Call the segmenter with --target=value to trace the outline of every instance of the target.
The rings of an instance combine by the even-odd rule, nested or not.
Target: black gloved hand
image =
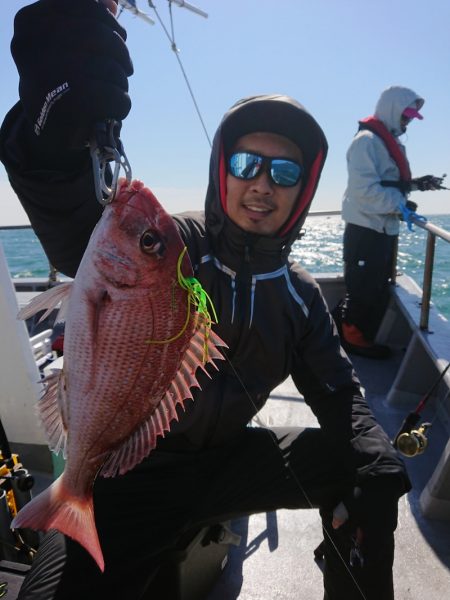
[[[342,526],[348,522],[350,528],[360,527],[365,528],[369,522],[372,526],[378,523],[382,523],[390,519],[396,520],[396,506],[399,498],[406,492],[405,483],[401,477],[393,476],[380,476],[375,477],[350,491],[342,501],[334,508],[333,515],[333,528],[336,529]]]
[[[418,208],[418,204],[410,200],[407,200],[405,204],[406,208],[410,210],[411,211],[416,212],[417,208]]]
[[[428,191],[432,190],[432,191],[440,189],[440,184],[442,183],[442,179],[431,175],[427,175],[421,177],[412,179],[411,182],[412,186],[411,189],[415,189],[421,191]]]
[[[19,93],[24,112],[41,144],[58,152],[65,149],[80,149],[86,146],[96,122],[111,118],[121,120],[126,117],[131,107],[127,77],[133,73],[132,63],[125,44],[126,33],[113,16],[103,5],[92,0],[41,0],[20,10],[16,15],[11,50],[20,76]]]

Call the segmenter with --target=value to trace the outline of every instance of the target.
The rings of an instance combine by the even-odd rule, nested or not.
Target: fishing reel
[[[431,423],[426,422],[417,427],[420,417],[420,413],[415,411],[408,414],[408,415],[403,422],[392,443],[395,448],[403,455],[410,458],[423,454],[428,445],[428,441],[426,433],[431,424]]]
[[[450,368],[450,361],[442,372],[439,375],[433,384],[431,388],[420,401],[418,405],[414,411],[409,413],[403,422],[392,443],[395,448],[403,455],[409,458],[423,454],[428,445],[428,441],[426,433],[432,424],[428,422],[424,422],[419,427],[415,427],[421,418],[421,413],[428,401],[447,372]]]
[[[19,456],[12,452],[2,424],[0,419],[0,560],[31,564],[39,542],[38,533],[30,529],[12,530],[11,525],[12,520],[24,505],[31,500],[31,490],[34,485],[34,478],[22,464],[19,460]],[[0,599],[8,591],[0,582]]]
[[[410,458],[417,456],[423,453],[427,447],[428,441],[426,434],[427,429],[431,426],[431,423],[423,423],[417,429],[413,429],[398,434],[395,440],[394,445],[401,454]]]
[[[434,185],[435,185],[436,189],[442,189],[446,190],[450,189],[450,188],[444,186],[443,184],[444,180],[447,176],[446,172],[445,174],[442,175],[442,177],[433,176],[432,180]]]

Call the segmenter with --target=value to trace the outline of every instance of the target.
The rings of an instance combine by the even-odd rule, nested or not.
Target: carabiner
[[[90,142],[90,151],[92,162],[95,190],[97,199],[102,206],[105,206],[113,201],[116,192],[121,166],[124,170],[126,179],[130,184],[132,177],[131,167],[124,151],[119,135],[121,127],[121,123],[113,119],[97,123],[95,127],[95,131]],[[114,162],[114,167],[111,176],[111,169],[108,167],[110,162]]]

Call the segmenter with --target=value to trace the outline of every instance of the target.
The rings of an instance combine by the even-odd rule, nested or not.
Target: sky
[[[449,174],[447,184],[450,188],[450,3],[445,0],[332,0],[196,0],[191,3],[208,13],[207,19],[173,4],[173,29],[178,53],[210,140],[224,114],[238,98],[261,93],[283,93],[295,97],[310,111],[323,128],[329,143],[329,154],[312,208],[317,211],[340,210],[347,177],[345,153],[357,128],[357,120],[373,113],[377,99],[383,90],[392,85],[405,85],[424,98],[423,121],[414,120],[403,137],[414,176]],[[123,124],[121,136],[134,176],[151,188],[170,213],[202,208],[208,179],[210,146],[178,62],[161,24],[151,25],[125,11],[119,19],[128,32],[128,45],[136,71],[130,79],[131,112]],[[15,12],[30,1],[15,0],[3,2],[0,23],[1,86],[0,115],[1,120],[18,98],[18,75],[9,50]],[[29,222],[8,182],[4,168],[0,165],[0,225]],[[417,202],[419,215],[450,213],[450,190],[434,192],[417,192],[410,197]],[[165,27],[171,32],[168,1],[153,0]],[[146,0],[137,0],[137,6],[157,20]]]

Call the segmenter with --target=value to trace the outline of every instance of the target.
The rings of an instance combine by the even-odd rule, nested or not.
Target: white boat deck
[[[275,513],[262,514],[232,522],[232,530],[242,536],[240,547],[231,547],[228,564],[207,600],[309,600],[322,600],[323,594],[321,564],[315,561],[313,551],[322,539],[320,518],[316,510],[296,511],[280,510]],[[419,507],[420,495],[434,468],[448,436],[442,426],[436,423],[429,437],[429,447],[422,456],[405,460],[414,488],[399,501],[399,524],[396,533],[396,553],[394,569],[395,600],[447,600],[450,596],[450,521],[425,519]],[[394,436],[410,408],[394,409],[386,404],[386,396],[394,380],[401,357],[400,351],[390,361],[372,361],[353,356],[355,367],[366,391],[366,396],[379,420],[390,436]],[[308,426],[315,425],[315,419],[310,410],[299,397],[291,381],[287,381],[275,391],[260,415],[271,424],[299,423]]]

